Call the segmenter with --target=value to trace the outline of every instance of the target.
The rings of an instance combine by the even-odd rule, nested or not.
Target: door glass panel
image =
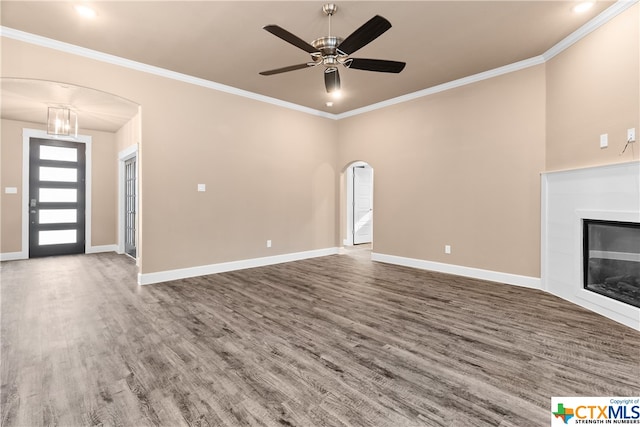
[[[77,189],[69,189],[47,188],[39,188],[39,202],[77,202]]]
[[[39,223],[42,224],[65,223],[77,223],[77,209],[41,209],[39,212]]]
[[[68,161],[77,162],[77,158],[78,154],[76,148],[58,147],[42,145],[40,147],[40,159],[45,160],[49,160]]]
[[[39,231],[39,245],[65,244],[72,243],[76,243],[77,235],[77,230],[47,230],[43,231]]]
[[[69,182],[77,182],[77,169],[73,168],[66,168],[44,167],[39,167],[40,177],[40,181],[46,181]]]

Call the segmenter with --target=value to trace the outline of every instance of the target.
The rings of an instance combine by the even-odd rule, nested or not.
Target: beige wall
[[[0,127],[1,136],[0,155],[0,203],[1,208],[0,223],[0,253],[22,252],[21,231],[22,224],[21,220],[22,192],[22,153],[23,149],[22,134],[22,127],[41,128],[40,126],[32,123],[27,123],[4,120],[0,120]],[[17,187],[17,194],[5,194],[5,187]]]
[[[24,128],[46,130],[43,125],[2,119],[1,124],[1,167],[2,171],[0,187],[2,190],[0,194],[2,205],[0,253],[20,252],[22,248],[21,242],[22,188],[22,161],[23,143],[22,132]],[[92,136],[92,225],[91,229],[92,239],[91,246],[110,245],[116,244],[116,211],[114,207],[116,203],[117,186],[116,161],[117,157],[116,150],[115,134],[106,132],[93,131],[80,129],[79,134]],[[18,194],[5,194],[4,187],[14,187],[18,188]]]
[[[336,149],[337,123],[332,120],[309,115],[196,86],[8,39],[2,39],[2,75],[67,82],[108,92],[136,102],[141,106],[142,122],[140,150],[141,182],[140,203],[141,227],[141,270],[146,273],[332,247],[336,246]],[[196,192],[198,182],[207,185],[207,192]],[[273,247],[266,249],[266,239],[272,239]]]
[[[339,165],[342,169],[354,160],[364,160],[374,168],[374,251],[379,253],[466,266],[535,277],[539,277],[539,172],[544,169],[544,65],[524,70],[340,121],[339,127],[340,137]],[[443,254],[446,243],[452,246],[452,255]]]
[[[92,246],[117,245],[117,229],[118,185],[117,145],[115,133],[92,131],[79,132],[92,136]]]
[[[335,235],[336,125],[333,121],[176,82],[165,82],[164,87],[172,91],[169,98],[176,102],[168,104],[142,102],[143,115],[142,134],[142,259],[145,272],[297,252],[336,246]],[[206,184],[207,191],[202,193],[195,191],[198,183]],[[158,123],[177,122],[178,127],[157,126]],[[273,248],[266,248],[266,239],[272,240]],[[153,259],[149,262],[149,251],[153,251]]]
[[[637,142],[621,156],[626,140],[626,129],[636,127],[636,134],[640,132],[640,7],[637,4],[554,58],[547,62],[547,145],[546,170],[556,170],[636,160],[640,159],[640,149]],[[599,143],[599,135],[609,134],[609,148],[601,149]]]
[[[140,131],[141,125],[141,114],[139,113],[132,118],[116,132],[116,136],[117,148],[118,153],[134,145],[139,144],[141,137]]]

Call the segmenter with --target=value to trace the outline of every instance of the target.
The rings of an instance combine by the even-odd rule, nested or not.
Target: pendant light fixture
[[[78,118],[76,113],[67,107],[48,107],[47,128],[47,133],[51,135],[62,136],[70,136],[76,138],[78,135]]]

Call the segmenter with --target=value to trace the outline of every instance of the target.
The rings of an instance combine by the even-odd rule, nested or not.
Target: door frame
[[[373,168],[369,163],[362,161],[357,161],[349,164],[346,168],[346,209],[346,233],[345,238],[343,241],[343,245],[348,246],[354,246],[353,231],[353,218],[354,214],[353,209],[354,199],[353,176],[353,167],[367,167],[373,169]],[[374,179],[372,175],[372,190],[373,192]],[[372,243],[373,241],[373,223],[372,225]]]
[[[117,254],[125,254],[125,229],[124,199],[125,191],[125,162],[132,158],[136,158],[136,198],[135,202],[136,218],[136,262],[140,258],[139,231],[139,198],[140,200],[138,144],[134,144],[118,153],[118,237]]]
[[[29,259],[29,208],[28,204],[29,196],[30,148],[30,142],[31,138],[65,141],[85,144],[85,249],[85,253],[92,253],[91,236],[91,220],[92,216],[91,209],[91,155],[92,137],[88,135],[78,135],[77,138],[51,135],[43,130],[23,128],[22,195],[22,249],[16,259]]]

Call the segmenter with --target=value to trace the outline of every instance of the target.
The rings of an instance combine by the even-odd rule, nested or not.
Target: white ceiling
[[[325,91],[321,66],[272,76],[260,76],[259,71],[308,62],[310,55],[261,29],[266,24],[277,24],[308,42],[328,34],[328,19],[321,11],[324,1],[87,1],[99,13],[95,19],[83,19],[74,12],[74,1],[5,1],[0,2],[2,26],[46,37],[260,94],[329,113],[338,114],[541,55],[611,5],[614,1],[599,1],[585,15],[572,12],[575,0],[492,1],[338,1],[338,12],[332,19],[332,35],[345,37],[377,13],[390,21],[394,27],[351,56],[355,57],[385,59],[407,62],[407,66],[399,75],[340,68],[344,96],[331,107],[324,105],[331,98]],[[18,108],[27,109],[26,98],[30,96],[41,104],[69,102],[69,96],[75,105],[88,113],[95,111],[99,102],[91,96],[84,100],[79,89],[66,94],[55,87],[40,98],[37,92],[15,82],[7,84],[2,79],[2,114],[17,114]],[[118,113],[104,111],[105,121],[112,121]]]

